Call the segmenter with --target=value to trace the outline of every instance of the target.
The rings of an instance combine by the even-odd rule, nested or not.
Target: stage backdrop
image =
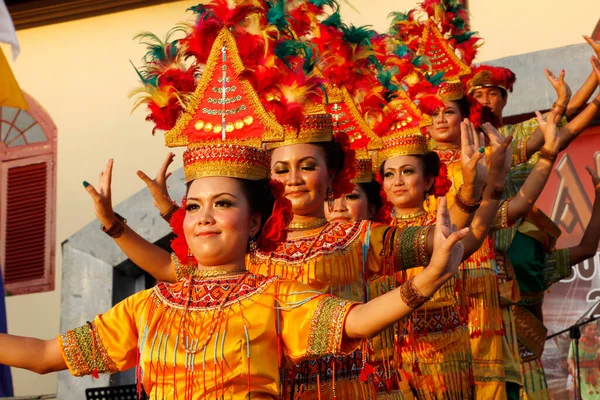
[[[557,244],[557,248],[576,246],[579,242],[590,217],[594,196],[594,191],[590,176],[585,169],[586,164],[600,172],[600,126],[596,126],[590,128],[569,146],[567,150],[560,154],[548,183],[537,205],[560,227],[563,232]],[[600,299],[600,253],[596,253],[594,257],[574,267],[570,277],[552,286],[546,294],[544,305],[544,323],[549,329],[549,333],[557,332],[570,326],[589,310],[590,314],[600,315],[600,306],[596,304]],[[569,379],[567,365],[567,358],[570,340],[568,334],[546,342],[543,360],[552,398],[558,400],[569,399]]]

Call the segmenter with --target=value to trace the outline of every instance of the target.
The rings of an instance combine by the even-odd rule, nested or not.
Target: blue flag
[[[10,397],[14,396],[10,367],[0,364],[0,397]],[[2,274],[0,272],[0,333],[7,333],[7,327],[6,312],[4,290],[4,286],[2,278]]]

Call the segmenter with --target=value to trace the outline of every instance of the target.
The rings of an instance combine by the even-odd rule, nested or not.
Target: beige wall
[[[472,30],[478,31],[487,43],[481,48],[476,62],[479,62],[541,50],[564,46],[583,42],[581,35],[591,35],[600,18],[600,2],[596,0],[573,0],[568,2],[555,0],[468,0],[470,10]],[[351,0],[347,2],[342,2],[342,17],[355,24],[369,24],[378,30],[386,30],[389,25],[388,14],[393,11],[406,11],[414,7],[418,0]],[[356,11],[347,4],[352,4]]]
[[[176,23],[189,17],[183,11],[195,1],[180,2],[17,32],[23,50],[13,69],[20,85],[45,107],[58,127],[57,275],[57,289],[49,293],[19,296],[7,299],[9,331],[13,334],[49,338],[55,336],[59,329],[60,288],[61,271],[60,243],[94,218],[91,203],[81,184],[84,179],[96,184],[98,175],[108,157],[115,157],[115,176],[113,182],[114,203],[118,203],[144,186],[135,175],[137,168],[153,173],[166,152],[161,136],[151,137],[149,124],[144,122],[142,111],[129,115],[132,103],[126,95],[138,82],[128,59],[138,63],[144,49],[130,39],[142,30],[150,30],[160,36]],[[597,0],[576,0],[569,2],[570,7],[556,11],[548,3],[540,0],[516,1],[470,0],[474,26],[487,40],[487,46],[482,50],[480,59],[484,60],[580,42],[580,33],[590,34],[600,14]],[[355,0],[351,3],[362,13],[351,10],[344,2],[342,15],[354,24],[371,24],[378,29],[386,29],[388,13],[396,9],[407,10],[415,4],[411,1]],[[56,374],[42,377],[13,369],[16,395],[54,393],[56,389]],[[522,11],[510,20],[505,17],[518,3]]]

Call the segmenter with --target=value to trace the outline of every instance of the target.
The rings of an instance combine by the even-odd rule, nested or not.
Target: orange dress
[[[470,399],[473,395],[472,357],[465,304],[461,304],[460,294],[461,282],[458,276],[449,280],[434,294],[432,299],[424,304],[421,308],[397,325],[399,337],[398,348],[401,355],[403,369],[408,377],[410,385],[419,400],[434,399]],[[432,212],[428,212],[411,218],[396,218],[391,225],[400,227],[435,224],[436,215]],[[423,267],[397,272],[398,285],[400,285],[420,272]]]
[[[199,280],[190,277],[175,284],[160,283],[152,289],[146,290],[129,297],[84,326],[68,331],[58,337],[64,358],[71,373],[78,376],[96,373],[111,373],[137,367],[138,385],[142,385],[150,398],[190,400],[211,399],[280,399],[280,365],[284,358],[294,362],[330,354],[344,354],[355,349],[360,342],[347,339],[343,334],[345,317],[354,303],[328,295],[323,295],[300,283],[265,277],[247,272],[237,276]]]
[[[394,272],[424,264],[415,261],[422,258],[425,244],[420,238],[421,226],[402,229],[374,224],[368,220],[354,223],[340,222],[331,223],[322,228],[307,231],[300,237],[288,240],[272,253],[257,252],[251,256],[251,271],[269,276],[277,276],[302,282],[321,292],[335,295],[348,300],[357,301],[367,301],[367,287],[372,280],[388,276],[393,278]],[[394,358],[392,338],[385,347],[385,354],[380,356],[387,361],[385,368],[370,370],[369,365],[369,351],[357,351],[346,357],[327,357],[317,360],[289,366],[283,372],[284,392],[289,398],[312,399],[365,399],[370,398],[409,399],[414,398],[405,379],[398,373],[401,369]]]
[[[518,288],[510,270],[510,264],[504,254],[497,249],[495,233],[491,233],[479,249],[460,265],[460,271],[468,308],[468,322],[473,362],[473,373],[476,399],[506,399],[506,382],[512,382],[522,385],[523,381],[520,365],[519,352],[513,312],[510,303],[518,300]],[[454,198],[463,181],[459,150],[435,150],[448,168],[448,176],[453,182],[447,197],[448,207],[454,205]],[[494,229],[504,228],[501,207]]]

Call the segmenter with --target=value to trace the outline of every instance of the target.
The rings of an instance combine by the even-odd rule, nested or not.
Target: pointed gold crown
[[[333,135],[342,134],[347,135],[350,142],[350,147],[355,151],[356,159],[355,167],[357,174],[351,181],[354,183],[365,183],[370,182],[374,179],[371,153],[382,148],[382,140],[376,135],[363,118],[354,101],[348,92],[345,87],[340,88],[326,85],[329,102],[326,110],[331,114],[333,121]]]
[[[441,33],[433,20],[428,20],[423,31],[418,54],[426,57],[431,62],[431,74],[435,74],[440,72],[444,72],[443,81],[438,88],[438,96],[445,101],[453,101],[461,99],[464,95],[464,89],[460,78],[471,73],[470,67],[460,60]]]
[[[261,148],[264,142],[280,141],[284,139],[284,127],[277,122],[274,116],[264,108],[256,92],[248,81],[239,76],[245,68],[240,57],[235,39],[228,29],[223,28],[215,39],[200,80],[185,111],[172,129],[164,133],[167,147],[187,146],[184,156],[184,169],[187,182],[201,177],[210,176],[227,176],[255,180],[268,178],[270,169],[268,154]]]
[[[388,104],[391,121],[389,128],[381,136],[383,143],[382,150],[378,153],[377,164],[380,165],[387,160],[398,156],[407,155],[421,155],[427,153],[429,150],[426,137],[421,132],[421,128],[431,124],[430,117],[421,113],[418,108],[405,92],[397,91],[397,98],[392,101]]]

